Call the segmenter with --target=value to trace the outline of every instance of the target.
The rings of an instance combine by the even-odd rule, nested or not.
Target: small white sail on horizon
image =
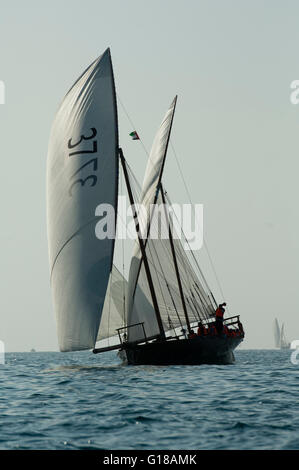
[[[275,347],[281,349],[288,349],[290,346],[290,344],[286,338],[284,328],[284,324],[283,322],[280,328],[277,318],[275,318],[274,323],[274,339]]]
[[[275,346],[276,348],[280,348],[280,329],[279,324],[277,318],[275,318],[274,325],[274,338]]]

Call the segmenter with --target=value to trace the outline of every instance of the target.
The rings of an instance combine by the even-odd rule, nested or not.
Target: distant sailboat
[[[108,48],[103,55],[91,64],[75,83],[63,100],[53,123],[49,146],[47,176],[48,232],[52,293],[57,322],[59,346],[61,351],[71,351],[91,349],[96,353],[119,349],[122,358],[132,364],[198,364],[205,363],[226,364],[234,361],[233,351],[243,339],[244,333],[238,315],[225,320],[224,334],[213,334],[217,304],[199,266],[197,274],[189,260],[180,240],[175,237],[174,229],[167,225],[168,235],[166,239],[152,239],[148,236],[152,221],[149,208],[151,204],[162,203],[166,206],[169,201],[162,185],[162,177],[177,99],[174,99],[164,118],[155,138],[149,158],[139,201],[134,200],[131,177],[127,163],[118,142],[118,128],[116,96],[110,51]],[[146,210],[143,220],[140,213],[135,212],[136,241],[131,261],[129,278],[127,281],[114,264],[114,237],[99,240],[95,235],[95,227],[101,218],[95,214],[95,208],[103,202],[117,209],[119,162],[121,163],[130,203],[134,209],[136,201],[142,203]],[[113,337],[114,345],[95,347],[96,342]],[[200,322],[206,334],[194,335],[192,330]],[[139,228],[141,220],[147,237],[142,238]]]
[[[284,322],[281,327],[280,329],[280,327],[277,318],[275,318],[274,325],[274,337],[275,347],[281,349],[288,349],[290,348],[290,344],[287,340],[285,335],[284,326]]]

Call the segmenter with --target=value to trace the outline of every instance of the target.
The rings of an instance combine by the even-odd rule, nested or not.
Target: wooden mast
[[[137,213],[133,196],[127,171],[125,159],[121,147],[119,153],[123,169],[130,202],[132,207],[136,230],[143,261],[150,290],[151,295],[155,313],[160,333],[161,339],[165,340],[166,337],[161,317],[157,299],[155,292],[150,270],[147,258],[144,244],[143,240],[140,235],[139,230],[139,225]]]
[[[191,328],[187,310],[181,282],[180,275],[178,267],[176,255],[174,247],[173,239],[170,224],[170,220],[169,223],[169,239],[173,258],[175,270],[176,275],[179,289],[181,299],[184,313],[188,330],[189,334],[191,332]],[[164,207],[166,219],[167,219],[166,212],[166,203],[165,196],[163,190],[162,183],[160,183],[160,190]]]

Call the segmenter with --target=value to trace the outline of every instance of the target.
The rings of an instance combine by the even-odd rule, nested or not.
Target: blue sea
[[[299,449],[299,402],[298,398],[299,368],[290,362],[290,351],[270,350],[241,350],[235,351],[236,361],[234,365],[220,366],[207,365],[197,366],[123,366],[114,351],[97,356],[89,352],[71,353],[6,353],[6,364],[0,366],[0,449],[146,449],[199,449]]]

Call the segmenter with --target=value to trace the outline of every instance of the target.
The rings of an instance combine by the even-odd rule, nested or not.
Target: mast
[[[130,203],[134,211],[133,213],[135,224],[136,231],[138,238],[140,248],[144,265],[149,286],[153,304],[159,329],[160,333],[161,339],[165,340],[165,333],[155,292],[153,283],[148,262],[147,258],[144,244],[143,240],[140,235],[139,230],[139,223],[137,213],[131,188],[130,184],[124,156],[121,147],[119,153],[124,173]]]
[[[170,224],[169,222],[169,239],[174,263],[175,271],[176,275],[181,299],[184,313],[188,330],[189,333],[191,333],[191,328],[187,310],[181,282],[178,266],[175,252],[172,234]],[[160,183],[160,190],[165,211],[165,217],[166,215],[166,210],[165,205],[166,203],[162,185],[161,181]]]
[[[174,115],[176,107],[177,99],[177,95],[176,95],[173,102],[173,110],[171,118],[171,120],[167,137],[167,141],[165,146],[163,158],[158,181],[157,184],[157,188],[159,188],[159,186],[161,183],[162,176],[165,164],[168,147],[173,123]],[[156,203],[157,197],[157,195],[154,202],[155,203]]]
[[[156,188],[155,195],[153,201],[153,205],[155,205],[157,201],[158,197],[159,189],[165,164],[166,156],[170,138],[170,135],[172,128],[174,118],[174,114],[176,109],[177,98],[177,94],[172,102],[173,109],[172,113],[166,142],[162,157],[159,173],[158,179],[156,184]],[[135,292],[137,286],[139,275],[141,268],[141,262],[140,264],[136,280],[134,291]],[[147,238],[148,236],[150,232],[151,220],[149,220],[149,223],[147,233]],[[146,244],[147,240],[146,238],[145,244],[145,248],[146,246],[147,242]],[[150,158],[149,156],[149,160],[150,162]]]

